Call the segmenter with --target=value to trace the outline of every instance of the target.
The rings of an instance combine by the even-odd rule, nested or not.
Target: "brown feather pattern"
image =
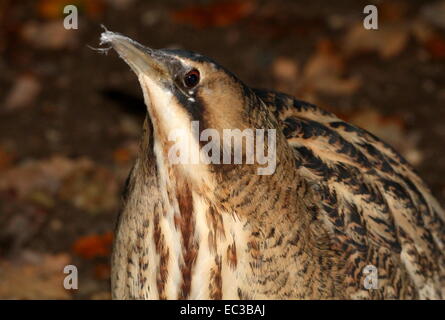
[[[267,104],[284,125],[284,133],[294,150],[297,169],[300,175],[317,191],[314,203],[318,204],[318,215],[323,218],[335,242],[345,252],[347,269],[351,278],[349,291],[358,291],[356,278],[361,276],[359,271],[367,264],[372,264],[378,267],[380,280],[391,290],[375,293],[380,297],[398,297],[443,298],[444,279],[444,213],[428,189],[408,163],[393,149],[368,132],[342,121],[332,114],[323,111],[312,105],[280,93],[257,91],[257,93]],[[401,265],[401,269],[407,269],[408,274],[400,274],[407,271],[393,272]],[[402,285],[413,287],[408,289]],[[362,292],[366,297],[368,292]]]
[[[160,130],[160,120],[154,111],[146,120],[138,159],[129,177],[122,212],[119,218],[113,253],[112,284],[113,298],[125,299],[354,299],[412,298],[445,299],[445,213],[412,167],[393,149],[368,132],[343,121],[332,114],[282,93],[250,89],[212,63],[208,64],[197,55],[194,60],[209,68],[214,104],[197,94],[196,99],[204,111],[201,118],[201,129],[207,126],[226,126],[230,118],[237,126],[278,129],[276,172],[270,176],[256,175],[256,165],[210,165],[205,169],[212,181],[196,182],[169,164],[165,157],[168,150],[165,133]],[[369,265],[377,267],[379,283],[378,289],[368,290],[364,288],[364,268]],[[226,89],[218,93],[217,88],[222,85]],[[241,115],[235,111],[243,106]],[[221,108],[227,117],[219,115]]]

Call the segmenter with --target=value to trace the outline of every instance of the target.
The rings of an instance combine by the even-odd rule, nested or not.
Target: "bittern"
[[[127,180],[123,208],[119,216],[112,258],[112,297],[118,299],[409,299],[440,299],[445,297],[445,214],[438,202],[410,165],[392,148],[370,133],[341,120],[331,113],[282,93],[250,88],[233,74],[205,56],[187,51],[166,49],[157,50],[146,47],[121,34],[105,31],[101,36],[101,44],[108,43],[137,75],[148,110],[138,156]],[[202,137],[194,133],[190,125],[193,121],[199,124],[198,134],[209,128],[223,135],[224,130],[238,130],[238,135],[248,128],[276,133],[263,139],[264,152],[275,153],[275,166],[272,174],[259,174],[258,168],[264,168],[264,162],[171,162],[171,149],[174,144],[171,133],[178,128],[184,128],[180,137],[199,152],[204,154]],[[228,145],[225,141],[208,151],[207,158],[224,153]],[[244,160],[248,158],[247,137],[241,136],[243,144],[239,149]],[[235,156],[235,147],[229,154]]]

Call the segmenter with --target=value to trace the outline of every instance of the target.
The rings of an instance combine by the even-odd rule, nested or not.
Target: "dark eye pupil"
[[[184,83],[187,87],[191,88],[197,85],[199,81],[200,77],[199,72],[196,70],[192,70],[185,75],[184,79]]]

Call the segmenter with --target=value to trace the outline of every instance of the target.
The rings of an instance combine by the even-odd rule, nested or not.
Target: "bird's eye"
[[[198,70],[194,69],[185,74],[183,81],[186,87],[191,88],[195,87],[199,82],[200,78],[200,74]]]

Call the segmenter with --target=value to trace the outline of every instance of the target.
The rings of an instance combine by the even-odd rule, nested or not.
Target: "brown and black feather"
[[[445,233],[444,212],[429,190],[411,166],[391,147],[370,133],[341,120],[333,114],[322,110],[313,105],[281,93],[270,91],[256,90],[255,92],[266,104],[280,121],[289,144],[294,149],[296,170],[316,191],[313,201],[317,206],[317,213],[322,220],[338,246],[345,254],[349,280],[349,292],[358,297],[367,297],[371,293],[381,298],[401,297],[422,298],[444,298],[445,263],[444,256]],[[361,283],[356,280],[366,265],[374,265],[378,268],[381,291],[372,291],[359,290]]]

